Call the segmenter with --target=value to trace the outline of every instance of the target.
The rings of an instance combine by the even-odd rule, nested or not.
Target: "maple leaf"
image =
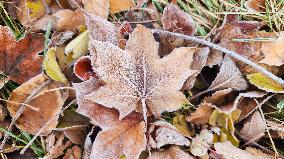
[[[183,93],[179,91],[188,77],[197,71],[190,70],[190,67],[194,53],[193,49],[184,47],[175,49],[171,54],[166,56],[161,59],[158,55],[158,43],[155,41],[151,31],[140,25],[132,33],[126,45],[126,49],[122,50],[113,44],[109,42],[91,41],[91,43],[96,49],[96,61],[94,65],[95,70],[98,75],[106,84],[95,91],[85,96],[84,98],[105,106],[109,108],[116,108],[120,114],[119,118],[121,119],[134,111],[139,112],[143,112],[144,120],[147,121],[147,111],[149,111],[157,117],[160,117],[160,114],[165,111],[174,111],[180,108],[187,101]]]
[[[41,72],[41,66],[43,58],[37,55],[43,50],[44,46],[44,36],[41,34],[32,33],[28,33],[23,39],[17,42],[14,38],[12,33],[8,27],[0,26],[0,72],[4,72],[4,74],[10,77],[14,81],[21,84],[27,81]]]
[[[141,152],[146,149],[145,123],[143,121],[143,116],[139,113],[134,112],[129,115],[122,120],[119,120],[119,114],[117,110],[108,108],[85,99],[84,98],[85,95],[97,90],[102,84],[100,83],[98,79],[92,78],[90,80],[79,83],[75,83],[74,87],[76,90],[76,94],[79,107],[77,110],[78,112],[91,118],[92,122],[96,124],[102,128],[102,131],[97,135],[96,139],[93,144],[91,153],[89,158],[96,158],[100,159],[109,158],[118,158],[124,154],[128,158],[138,158]]]

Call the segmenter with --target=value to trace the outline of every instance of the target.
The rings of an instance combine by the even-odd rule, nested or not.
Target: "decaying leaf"
[[[46,13],[46,8],[42,0],[32,1],[34,0],[26,0],[25,4],[28,11],[28,14],[29,18],[31,21],[36,20],[41,17],[45,15]]]
[[[202,129],[204,130],[201,130],[200,134],[193,138],[190,147],[190,152],[195,156],[201,157],[205,157],[208,156],[207,150],[208,152],[209,145],[213,144],[213,134],[206,129]]]
[[[151,124],[150,131],[149,133],[153,135],[150,138],[150,147],[158,149],[165,145],[171,144],[174,145],[179,145],[183,146],[184,145],[189,146],[190,142],[187,138],[186,138],[172,125],[171,124],[164,121],[158,121],[156,122]],[[152,132],[153,131],[155,132]]]
[[[56,135],[53,133],[46,138],[46,152],[47,152],[46,156],[43,157],[43,159],[52,159],[57,158],[62,155],[64,154],[64,150],[68,148],[68,147],[72,145],[73,144],[69,141],[64,142],[64,134],[56,134]]]
[[[39,74],[41,71],[42,58],[37,55],[42,51],[43,51],[44,43],[44,36],[41,34],[31,33],[27,33],[25,37],[21,40],[17,42],[14,38],[12,33],[8,27],[0,26],[0,72],[5,72],[3,73],[11,78],[14,81],[21,84],[27,81],[33,77]]]
[[[57,61],[56,56],[56,49],[54,48],[50,48],[47,52],[44,59],[43,64],[43,68],[48,76],[52,79],[59,82],[63,82],[66,83],[68,81],[64,74],[62,72]]]
[[[66,45],[65,50],[65,52],[68,56],[68,54],[72,54],[72,58],[75,59],[77,59],[81,57],[82,56],[86,55],[88,52],[89,38],[89,34],[87,30],[85,31],[75,38],[70,42]]]
[[[214,148],[215,147],[217,153],[222,155],[225,159],[245,159],[243,158],[252,159],[268,159],[271,158],[266,156],[268,155],[256,155],[248,152],[244,150],[242,150],[234,146],[229,142],[219,143],[221,142],[214,144]]]
[[[84,96],[98,89],[101,85],[98,79],[91,78],[90,80],[80,83],[74,84],[74,88],[76,89],[76,94],[79,107],[77,110],[80,113],[90,117],[92,122],[100,126],[103,131],[99,132],[93,145],[92,150],[90,157],[93,158],[103,159],[108,158],[118,158],[124,154],[127,158],[131,158],[135,159],[138,158],[141,152],[146,149],[145,123],[143,121],[143,115],[136,113],[132,113],[123,119],[119,121],[119,113],[114,109],[107,108],[103,106],[97,104],[91,101],[84,99]]]
[[[284,44],[284,32],[280,32],[279,35],[279,36],[276,40],[276,41],[264,43],[262,45],[261,50],[265,57],[265,58],[258,62],[267,64],[271,66],[280,66],[284,64],[284,60],[283,55],[284,57],[284,52],[282,48]]]
[[[244,124],[244,127],[240,130],[240,134],[246,139],[244,140],[250,141],[254,141],[261,138],[261,137],[265,135],[265,133],[264,133],[266,129],[266,123],[262,117],[259,111],[255,111],[251,116],[251,117],[246,120]]]
[[[109,14],[110,0],[82,0],[83,5],[84,3],[84,7],[91,15],[92,16],[100,16],[107,19],[107,18]]]
[[[258,92],[254,91],[252,92],[240,93],[238,97],[235,99],[234,103],[234,107],[239,109],[240,110],[241,110],[240,120],[244,119],[245,118],[252,113],[255,108],[257,108],[257,104],[255,100],[253,99],[258,99],[263,97],[268,94],[264,92]]]
[[[63,10],[60,10],[53,14],[53,16],[56,20],[55,25],[57,30],[61,31],[68,30],[75,30],[79,28],[79,26],[80,26],[85,24],[85,20],[84,15],[82,11],[83,10],[78,9],[74,11],[67,9]]]
[[[171,146],[170,148],[162,151],[157,151],[151,152],[151,158],[148,157],[148,159],[194,159],[194,157],[190,155],[191,154],[185,152],[178,147],[176,146]]]
[[[252,74],[248,74],[247,77],[250,83],[254,85],[260,89],[263,90],[268,91],[266,92],[283,93],[284,91],[284,89],[282,85],[266,76],[260,73],[254,73]]]
[[[249,11],[256,12],[265,12],[266,8],[266,0],[249,0],[245,2],[244,5]]]
[[[190,137],[194,135],[195,131],[194,133],[194,129],[189,129],[191,128],[187,125],[189,124],[187,123],[184,115],[177,114],[173,119],[173,124],[179,132],[185,136],[190,138]]]
[[[176,32],[188,35],[193,35],[196,31],[196,27],[193,18],[188,14],[183,11],[177,6],[172,4],[168,4],[163,13],[162,20],[163,26],[165,30],[173,32]]]
[[[126,50],[122,50],[116,46],[109,42],[92,41],[91,45],[93,45],[96,50],[95,62],[94,66],[98,75],[107,85],[101,87],[96,91],[85,96],[85,99],[87,99],[110,108],[115,108],[120,112],[120,120],[134,111],[139,112],[143,112],[144,119],[147,120],[147,111],[149,111],[157,117],[160,117],[160,114],[165,111],[173,111],[179,109],[187,101],[183,93],[179,91],[187,78],[195,72],[195,71],[190,70],[193,54],[193,49],[184,47],[175,49],[171,54],[161,59],[158,55],[158,43],[155,41],[151,31],[140,25],[132,33],[126,45]]]
[[[128,10],[130,8],[135,6],[135,4],[133,0],[125,0],[121,1],[113,0],[109,0],[110,6],[109,10],[111,11],[109,12],[113,14]]]
[[[209,88],[211,90],[219,90],[228,88],[232,88],[234,90],[238,90],[238,91],[246,89],[248,86],[246,81],[243,77],[241,72],[240,72],[238,68],[235,64],[230,58],[231,57],[226,56],[223,61],[219,72]]]
[[[36,134],[50,119],[55,118],[46,128],[40,135],[46,135],[50,133],[56,126],[58,122],[58,116],[57,116],[60,112],[65,101],[67,97],[67,92],[62,92],[59,90],[54,90],[47,92],[46,91],[60,87],[63,84],[55,82],[46,83],[48,79],[42,74],[40,74],[20,86],[13,91],[9,99],[10,101],[20,103],[24,103],[27,99],[29,95],[33,93],[34,90],[40,88],[44,86],[42,90],[38,93],[44,92],[30,101],[30,102],[25,103],[39,109],[38,111],[32,109],[27,106],[24,111],[17,121],[16,120],[16,125],[18,128],[31,134]],[[20,107],[20,104],[8,103],[7,108],[13,118],[16,114],[16,113]]]
[[[81,159],[81,149],[77,146],[73,146],[73,147],[68,149],[64,157],[62,158],[65,159]]]
[[[201,104],[200,104],[194,113],[190,114],[190,116],[187,116],[186,119],[189,123],[190,122],[197,124],[208,124],[210,115],[211,115],[213,109],[210,103],[203,103]]]
[[[96,75],[93,70],[92,67],[91,60],[89,56],[84,56],[82,57],[76,61],[75,65],[74,66],[74,71],[75,75],[83,81],[88,80],[92,77],[96,77]]]

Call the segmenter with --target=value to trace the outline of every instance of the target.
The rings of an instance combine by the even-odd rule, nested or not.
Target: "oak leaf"
[[[25,103],[31,106],[40,110],[33,110],[29,107],[25,108],[24,112],[21,115],[16,122],[16,126],[20,129],[27,132],[31,134],[36,134],[51,118],[55,119],[48,125],[40,135],[46,135],[50,133],[54,129],[58,123],[57,119],[67,97],[67,92],[61,92],[60,90],[56,90],[48,92],[45,92],[51,89],[56,89],[63,84],[55,82],[45,84],[48,80],[43,74],[39,74],[41,75],[36,76],[19,87],[14,90],[11,94],[9,100],[13,102],[24,103],[29,96],[29,95],[33,93],[35,89],[39,88],[42,86],[44,86],[42,90],[29,102]],[[21,104],[9,103],[7,105],[8,110],[13,118],[14,118]]]
[[[131,158],[135,159],[138,158],[141,152],[146,149],[145,123],[143,122],[143,118],[142,114],[133,112],[122,120],[119,120],[119,113],[117,110],[108,108],[85,99],[84,98],[85,95],[95,91],[102,85],[98,79],[91,78],[90,80],[79,83],[75,83],[74,87],[76,91],[77,100],[79,105],[78,112],[89,117],[93,123],[101,127],[102,131],[98,134],[93,144],[91,153],[90,158],[104,159],[105,158],[118,158],[124,154],[127,158]]]
[[[97,74],[106,84],[95,91],[85,96],[84,98],[105,106],[109,108],[115,108],[120,112],[120,120],[134,111],[139,112],[143,112],[144,120],[147,120],[148,111],[157,117],[160,117],[160,114],[165,111],[174,111],[180,108],[187,101],[183,93],[179,91],[188,77],[197,71],[190,70],[190,66],[193,58],[193,49],[184,47],[175,49],[171,54],[166,56],[161,59],[158,55],[158,43],[155,41],[151,31],[140,25],[132,33],[126,45],[126,49],[122,50],[116,46],[109,42],[92,41],[91,43],[96,49],[96,56],[92,58],[96,59],[94,66]]]
[[[9,77],[14,81],[21,84],[27,81],[33,77],[41,73],[41,65],[43,60],[42,57],[38,56],[38,53],[42,52],[44,47],[44,36],[41,34],[31,33],[27,33],[24,38],[17,42],[14,38],[12,33],[8,27],[0,26],[0,72],[2,72]]]

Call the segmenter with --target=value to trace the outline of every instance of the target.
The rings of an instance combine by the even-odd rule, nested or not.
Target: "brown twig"
[[[248,59],[247,57],[239,55],[239,54],[226,48],[220,46],[216,44],[210,42],[203,39],[198,38],[193,36],[188,36],[183,34],[166,31],[157,29],[152,29],[152,32],[158,34],[166,36],[171,36],[180,38],[191,41],[195,41],[196,42],[207,46],[220,51],[246,64],[247,64],[252,67],[256,70],[267,76],[277,82],[282,85],[284,85],[284,80],[271,73],[271,72],[262,67]]]

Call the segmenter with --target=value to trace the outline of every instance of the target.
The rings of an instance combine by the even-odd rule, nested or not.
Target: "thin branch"
[[[158,34],[166,36],[172,36],[180,38],[187,40],[196,42],[207,46],[220,51],[242,62],[249,65],[258,71],[272,79],[282,85],[284,85],[284,80],[276,76],[264,68],[253,62],[246,57],[244,56],[242,56],[235,52],[227,49],[216,44],[210,42],[203,39],[198,38],[193,36],[188,36],[183,34],[166,31],[157,29],[152,29],[152,32]]]

